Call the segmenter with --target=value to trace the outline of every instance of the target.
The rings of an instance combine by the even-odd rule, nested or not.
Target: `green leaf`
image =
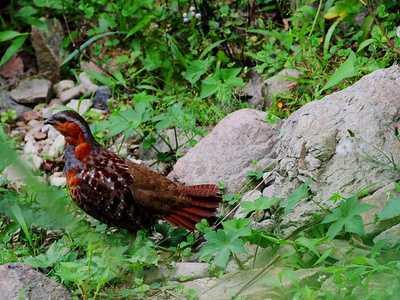
[[[329,49],[329,44],[333,34],[338,24],[340,23],[341,19],[338,19],[332,24],[328,30],[328,31],[325,37],[323,47],[323,56],[326,61],[329,57],[328,53]]]
[[[236,254],[245,253],[246,251],[243,238],[251,235],[251,230],[249,227],[249,220],[245,219],[237,219],[233,220],[230,220],[223,223],[224,229],[220,229],[216,231],[207,231],[204,236],[207,242],[200,251],[200,258],[203,260],[209,260],[213,258],[214,264],[218,267],[224,269],[227,265],[232,254]]]
[[[26,39],[26,36],[22,36],[15,38],[2,57],[0,61],[0,66],[4,65],[7,62],[21,49]]]
[[[188,63],[186,71],[183,74],[183,76],[186,80],[190,82],[192,86],[200,79],[202,75],[206,73],[211,65],[214,59],[213,57],[208,57],[207,59],[203,60],[195,60]]]
[[[322,88],[320,92],[321,92],[334,86],[338,84],[345,79],[356,76],[357,75],[356,62],[356,55],[352,51],[346,61],[342,63],[336,71],[335,71],[333,75],[332,74],[323,88]]]
[[[285,206],[285,215],[286,215],[291,212],[298,203],[299,202],[309,196],[309,186],[306,184],[302,184],[294,191],[289,195],[286,201]]]
[[[238,77],[241,69],[239,68],[233,68],[229,69],[222,69],[218,70],[212,75],[202,81],[202,84],[200,97],[205,98],[210,96],[216,94],[217,99],[224,103],[229,103],[232,98],[233,90],[244,85],[242,78]]]
[[[225,40],[224,38],[224,40],[220,40],[213,43],[206,47],[202,52],[199,58],[202,59],[211,51],[215,48],[222,44]]]
[[[370,209],[372,206],[364,203],[360,203],[357,197],[353,196],[344,200],[339,207],[335,208],[332,213],[326,216],[322,222],[324,224],[332,223],[329,228],[327,233],[328,237],[332,239],[339,234],[341,230],[345,229],[345,232],[354,233],[360,235],[364,235],[364,228],[362,220],[360,214]]]
[[[0,42],[8,41],[20,36],[27,35],[27,33],[22,33],[15,31],[11,31],[11,30],[9,31],[4,31],[0,32]]]
[[[396,198],[392,198],[378,214],[378,217],[380,221],[387,220],[396,217],[400,215],[400,197],[394,197]]]
[[[361,42],[357,50],[357,53],[362,51],[362,50],[370,45],[375,42],[375,40],[371,38],[372,39],[363,40],[365,41]]]
[[[244,212],[249,213],[255,211],[259,212],[270,208],[275,205],[279,202],[278,198],[271,197],[273,198],[265,197],[261,197],[253,201],[246,201],[241,203],[241,207]]]
[[[136,25],[130,30],[129,31],[126,37],[127,38],[142,30],[151,22],[154,17],[154,15],[150,14],[148,14],[146,15],[140,19],[140,21],[136,23]]]

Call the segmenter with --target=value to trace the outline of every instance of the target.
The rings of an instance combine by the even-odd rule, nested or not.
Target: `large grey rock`
[[[240,299],[262,300],[269,299],[275,299],[277,295],[282,288],[288,288],[319,273],[319,269],[304,269],[293,271],[291,279],[284,275],[284,268],[276,267],[263,273],[261,268],[226,274],[220,278],[203,278],[183,283],[186,288],[196,290],[199,300],[207,300],[211,299],[226,300],[233,299],[234,296],[239,296]],[[252,285],[247,284],[255,278]],[[242,288],[247,285],[247,288]]]
[[[54,18],[55,19],[46,20],[46,29],[34,27],[33,25],[31,33],[31,39],[32,45],[35,51],[36,59],[40,74],[53,82],[57,82],[60,76],[60,68],[62,59],[61,50],[61,44],[64,36],[63,31],[62,25],[58,20]]]
[[[393,246],[400,244],[400,224],[398,224],[386,230],[375,237],[373,241],[376,243],[380,241],[385,241],[388,245]]]
[[[44,79],[26,79],[21,81],[17,87],[10,92],[10,96],[11,96],[13,100],[21,104],[36,104],[48,100],[50,95],[51,89],[51,81]]]
[[[246,172],[253,170],[258,166],[253,165],[252,161],[257,160],[260,167],[266,167],[271,160],[271,150],[276,141],[276,129],[265,122],[265,113],[254,109],[242,109],[229,115],[219,122],[215,128],[184,156],[178,160],[169,176],[172,178],[188,184],[213,183],[223,181],[228,192],[234,192],[239,191],[246,179]]]
[[[0,266],[0,298],[6,300],[17,300],[24,299],[39,300],[43,299],[56,300],[71,299],[69,292],[60,284],[48,278],[40,272],[36,271],[30,266],[16,263],[17,264],[5,264]]]
[[[333,203],[328,199],[337,192],[344,196],[349,196],[362,189],[368,187],[372,192],[391,183],[398,177],[392,163],[398,166],[400,155],[400,143],[394,132],[394,128],[398,126],[400,106],[400,69],[397,65],[386,69],[376,71],[366,76],[350,87],[325,97],[321,100],[309,103],[291,115],[282,125],[278,142],[274,150],[278,153],[274,186],[273,190],[276,196],[286,197],[291,191],[302,183],[309,181],[314,201],[300,203],[293,212],[286,217],[283,226],[289,230],[297,228],[309,220],[312,214],[320,209],[313,202],[317,202],[331,207]]]

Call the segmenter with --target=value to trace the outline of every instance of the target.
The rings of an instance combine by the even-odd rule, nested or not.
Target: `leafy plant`
[[[357,197],[353,196],[344,200],[342,204],[338,207],[333,210],[331,214],[327,215],[324,219],[322,223],[327,224],[331,224],[327,233],[328,237],[332,239],[338,235],[343,228],[345,232],[351,233],[355,233],[359,235],[363,235],[364,231],[363,222],[360,214],[370,209],[371,205],[363,203],[360,203]]]

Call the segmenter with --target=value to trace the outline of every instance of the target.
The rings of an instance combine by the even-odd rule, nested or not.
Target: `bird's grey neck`
[[[72,169],[76,169],[78,170],[83,168],[83,163],[75,157],[75,148],[73,145],[67,144],[64,151],[65,164],[64,169],[64,173]]]

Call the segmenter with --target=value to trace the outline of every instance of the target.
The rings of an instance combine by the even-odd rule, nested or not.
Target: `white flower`
[[[183,13],[183,17],[186,18],[187,17],[187,13],[185,13],[187,12]]]
[[[190,6],[190,9],[189,10],[193,12],[195,11],[195,7],[194,6]]]
[[[397,26],[396,29],[396,36],[400,38],[400,26]]]
[[[183,21],[185,23],[189,22],[189,20],[186,16],[185,18],[184,16]]]
[[[201,13],[196,13],[195,16],[197,19],[201,19]]]

